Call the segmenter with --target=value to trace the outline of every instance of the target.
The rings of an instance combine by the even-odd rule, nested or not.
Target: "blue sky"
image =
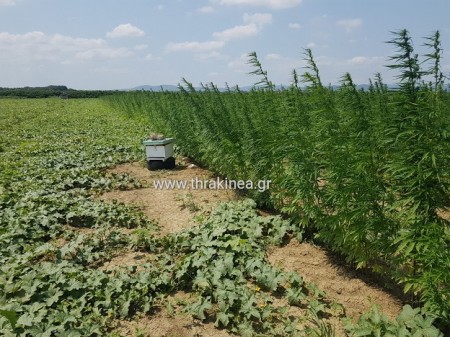
[[[247,73],[253,69],[247,64],[249,52],[255,51],[272,81],[277,84],[290,84],[292,68],[302,72],[305,64],[302,55],[304,48],[311,48],[316,59],[324,83],[337,83],[345,71],[350,73],[357,84],[364,84],[377,72],[381,72],[386,83],[392,83],[394,73],[386,68],[387,58],[394,53],[393,47],[385,42],[393,37],[390,32],[405,28],[410,31],[417,53],[424,54],[423,37],[440,30],[444,50],[443,69],[445,74],[450,75],[450,0],[215,0],[75,0],[0,0],[0,87],[42,86],[59,84],[78,89],[120,89],[143,85],[178,84],[183,77],[195,84],[212,82],[220,86],[238,84],[242,86],[252,84],[258,80]]]

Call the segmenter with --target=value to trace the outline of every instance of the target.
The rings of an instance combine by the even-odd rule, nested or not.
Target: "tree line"
[[[80,90],[72,89],[62,85],[52,85],[44,87],[32,87],[10,88],[6,88],[0,87],[0,97],[8,97],[31,98],[42,98],[59,97],[64,99],[71,98],[97,98],[102,96],[114,94],[120,92],[117,90]]]

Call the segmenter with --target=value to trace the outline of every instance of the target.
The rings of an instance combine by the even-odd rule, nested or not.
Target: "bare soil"
[[[104,270],[111,270],[117,267],[130,266],[137,266],[136,270],[139,271],[141,265],[148,262],[152,262],[154,260],[154,256],[152,254],[141,252],[136,252],[124,251],[123,253],[116,256],[109,261],[105,262],[99,269]]]
[[[212,322],[201,322],[200,320],[192,318],[190,315],[184,313],[180,310],[179,303],[191,301],[190,295],[180,291],[179,293],[169,296],[165,302],[150,315],[142,315],[131,321],[123,320],[117,322],[117,331],[123,336],[161,337],[227,337],[234,336],[226,331],[216,328]]]
[[[172,316],[162,311],[161,311],[151,316],[143,316],[133,321],[120,321],[118,324],[117,332],[124,336],[158,337],[227,337],[232,335],[223,330],[216,329],[212,323],[205,324],[186,315],[177,314],[176,316]]]
[[[180,166],[173,170],[153,171],[149,171],[142,163],[121,164],[108,172],[111,173],[126,173],[144,182],[145,188],[133,190],[121,191],[112,191],[104,194],[99,198],[107,201],[116,200],[124,203],[137,205],[151,220],[156,220],[160,228],[162,235],[176,232],[195,224],[194,218],[209,212],[216,207],[218,203],[235,199],[236,197],[235,192],[231,190],[219,189],[157,189],[153,186],[156,180],[162,181],[167,180],[188,182],[188,188],[191,183],[192,179],[207,180],[212,178],[211,173],[196,166],[190,168],[186,165]]]
[[[274,265],[282,268],[288,271],[296,271],[307,281],[314,282],[318,287],[326,292],[328,298],[335,300],[343,305],[348,316],[356,319],[373,304],[377,304],[382,312],[391,319],[396,317],[401,310],[402,306],[401,301],[394,296],[378,286],[373,282],[368,282],[358,277],[356,272],[352,271],[340,264],[335,263],[329,253],[324,249],[308,243],[300,243],[293,238],[286,246],[274,248],[268,256],[269,261]]]
[[[234,191],[227,190],[193,189],[156,189],[153,184],[155,180],[181,180],[189,182],[193,179],[212,179],[211,173],[184,160],[173,170],[149,171],[143,163],[133,163],[120,165],[108,171],[109,174],[121,174],[126,173],[143,182],[145,188],[123,191],[112,191],[101,195],[100,199],[107,201],[115,200],[140,207],[149,218],[157,221],[160,228],[160,236],[176,232],[193,225],[200,219],[205,216],[220,202],[238,199]],[[362,280],[354,271],[350,271],[334,260],[326,250],[308,243],[300,243],[293,240],[285,246],[273,248],[268,257],[271,263],[288,271],[297,271],[305,280],[314,282],[326,293],[329,299],[335,300],[343,305],[348,316],[356,319],[364,311],[370,308],[371,304],[377,304],[388,317],[393,318],[401,311],[402,302],[392,294],[370,282]],[[140,316],[131,321],[117,321],[117,331],[125,336],[135,336],[170,337],[174,336],[187,337],[195,336],[212,337],[233,336],[226,331],[216,329],[211,322],[203,323],[177,311],[172,311],[172,305],[163,306],[152,315]],[[142,261],[152,260],[151,254],[125,252],[106,264],[101,268],[108,269],[118,266],[138,265]],[[342,327],[335,323],[337,335],[343,335]],[[176,294],[169,301],[176,301],[180,294]],[[261,210],[262,216],[267,214]]]
[[[448,209],[442,209],[438,210],[438,214],[441,218],[445,220],[450,221],[450,208],[446,208]]]

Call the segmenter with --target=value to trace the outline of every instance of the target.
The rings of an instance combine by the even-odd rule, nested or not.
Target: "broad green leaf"
[[[15,311],[1,310],[0,311],[0,315],[8,319],[8,320],[13,328],[14,328],[18,320],[18,316],[16,312]]]

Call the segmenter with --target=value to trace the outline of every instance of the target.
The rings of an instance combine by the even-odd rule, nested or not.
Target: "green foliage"
[[[185,194],[181,194],[177,196],[177,200],[181,202],[180,208],[183,209],[187,209],[191,212],[196,212],[200,210],[200,209],[194,202],[192,193],[189,193]]]
[[[64,101],[56,100],[5,100],[2,105],[1,136],[7,144],[1,155],[0,190],[0,334],[7,336],[102,336],[108,334],[117,319],[131,319],[135,313],[149,313],[153,306],[160,305],[168,294],[182,290],[192,294],[196,300],[185,304],[185,310],[198,319],[212,318],[216,325],[244,335],[293,333],[304,329],[320,331],[320,313],[330,310],[323,296],[312,284],[304,282],[300,276],[273,268],[266,260],[266,247],[282,243],[299,230],[280,217],[262,217],[257,215],[254,201],[224,204],[202,220],[204,224],[174,235],[158,238],[153,235],[157,227],[133,206],[99,201],[93,196],[111,189],[138,188],[141,184],[127,175],[107,175],[104,169],[122,162],[142,158],[141,137],[149,132],[141,122],[129,119],[114,110],[107,110],[101,101]],[[155,260],[131,267],[99,268],[126,249],[154,253]],[[287,308],[273,305],[274,299],[272,295],[285,297],[294,305],[310,307],[303,320],[290,319]],[[124,233],[123,228],[133,229],[130,235]]]
[[[97,193],[115,188],[139,187],[140,183],[125,175],[107,176],[104,169],[119,163],[142,158],[140,138],[148,132],[140,123],[125,118],[117,112],[105,110],[105,105],[98,101],[65,101],[55,100],[2,100],[0,128],[4,149],[0,154],[0,334],[8,336],[84,336],[103,335],[109,321],[116,317],[128,317],[137,311],[147,312],[160,291],[168,286],[169,277],[163,268],[146,265],[142,271],[120,270],[114,274],[93,269],[112,258],[124,248],[133,245],[132,239],[121,232],[120,228],[134,228],[154,232],[157,228],[137,210],[118,203],[110,204],[92,198]]]
[[[272,181],[271,189],[262,193],[252,190],[247,193],[261,205],[285,213],[327,245],[345,256],[358,267],[366,267],[394,279],[405,286],[405,292],[416,294],[427,309],[439,316],[444,325],[450,321],[450,259],[450,223],[439,214],[449,206],[450,174],[450,95],[444,89],[445,84],[440,65],[443,53],[438,31],[424,41],[429,51],[422,57],[415,53],[411,38],[406,30],[400,30],[389,43],[397,49],[388,66],[397,73],[398,85],[389,91],[378,73],[367,91],[358,90],[349,73],[344,75],[337,89],[324,87],[311,50],[306,50],[307,71],[303,75],[293,72],[293,86],[277,92],[254,52],[248,55],[259,88],[244,93],[237,87],[221,92],[212,84],[204,85],[202,90],[197,90],[185,80],[179,92],[151,93],[131,93],[109,97],[110,102],[138,118],[147,117],[152,125],[166,134],[174,136],[183,153],[194,158],[217,174],[232,179]]]
[[[362,315],[356,324],[353,324],[349,321],[346,327],[351,337],[356,336],[392,337],[405,336],[430,337],[440,337],[444,335],[438,330],[433,325],[434,318],[428,314],[424,312],[419,308],[413,309],[410,305],[405,305],[402,311],[396,319],[395,321],[391,321],[381,314],[376,306],[373,306],[370,311]]]
[[[317,289],[314,284],[306,282],[297,273],[286,273],[270,265],[266,259],[267,246],[280,244],[296,231],[293,225],[277,216],[271,217],[259,217],[255,211],[256,203],[251,200],[225,203],[218,206],[201,226],[194,227],[164,239],[165,252],[171,255],[175,266],[174,280],[177,289],[195,293],[197,299],[186,307],[187,311],[200,320],[212,319],[217,327],[224,327],[243,336],[264,335],[284,335],[280,331],[302,334],[302,331],[320,329],[322,314],[331,314],[331,309],[322,292]],[[288,306],[273,306],[274,296],[281,296],[292,305],[309,307],[310,312],[305,312],[304,321],[310,320],[310,324],[306,325],[301,324],[287,315]]]
[[[105,169],[123,162],[142,158],[141,138],[149,132],[140,119],[129,119],[97,100],[55,100],[4,100],[0,106],[3,150],[0,155],[0,334],[7,336],[98,336],[117,335],[113,330],[116,319],[132,319],[136,313],[150,313],[153,307],[163,305],[168,295],[180,291],[191,294],[193,299],[183,304],[184,309],[198,319],[214,321],[215,325],[244,336],[293,336],[333,336],[336,332],[326,317],[343,315],[338,306],[333,305],[322,291],[296,273],[283,271],[270,265],[266,259],[268,246],[283,244],[293,237],[302,238],[303,229],[294,221],[288,221],[279,216],[261,217],[255,212],[256,203],[252,200],[223,204],[206,217],[199,217],[203,224],[159,239],[154,234],[158,227],[135,208],[118,203],[106,203],[93,198],[99,193],[113,189],[139,188],[140,182],[126,175],[107,175]],[[286,169],[293,178],[297,166],[307,171],[316,166],[314,150],[298,156],[310,160],[311,166],[304,166],[300,161],[292,163],[293,156],[279,166],[264,160],[257,169],[248,163],[243,172],[237,168],[233,171],[243,177],[263,177],[267,171],[280,174]],[[414,315],[400,316],[395,323],[383,320],[385,326],[404,326],[411,331],[435,331],[429,314],[414,311]],[[125,249],[152,253],[155,258],[138,266],[102,268]],[[258,143],[263,147],[241,149],[242,153],[255,159],[277,144],[277,138],[264,129],[253,131],[250,123],[263,126],[264,117],[254,120],[248,118],[248,131],[258,135],[271,136],[270,141]],[[278,97],[274,91],[261,92],[252,92],[258,103],[255,113],[264,106],[267,97]],[[430,295],[436,296],[430,310],[437,312],[443,305],[437,292],[447,283],[437,283],[437,289],[430,289]],[[304,94],[298,89],[290,89],[288,111],[302,105],[294,97]],[[426,239],[436,240],[442,223],[422,234]],[[362,320],[347,331],[373,328]],[[313,206],[309,214],[325,217],[320,207]],[[423,272],[423,282],[429,282],[436,274]],[[224,140],[234,132],[225,130],[220,136]],[[204,99],[184,92],[188,100]],[[210,94],[221,99],[223,95],[211,89]],[[301,314],[290,314],[291,307],[297,307]],[[252,139],[246,134],[241,140],[243,145]],[[445,251],[435,257],[438,262],[445,257]],[[320,132],[334,132],[329,125]],[[299,116],[286,114],[291,122]],[[295,140],[295,128],[291,128],[291,138]],[[233,142],[228,149],[240,149]],[[225,163],[217,162],[217,167],[226,168]],[[350,85],[348,94],[355,95]],[[428,245],[416,243],[420,249]],[[423,259],[430,254],[423,250]],[[410,283],[417,284],[417,278],[413,278]],[[334,100],[330,94],[328,105]],[[234,163],[242,163],[241,157]],[[261,200],[269,201],[265,195]]]

